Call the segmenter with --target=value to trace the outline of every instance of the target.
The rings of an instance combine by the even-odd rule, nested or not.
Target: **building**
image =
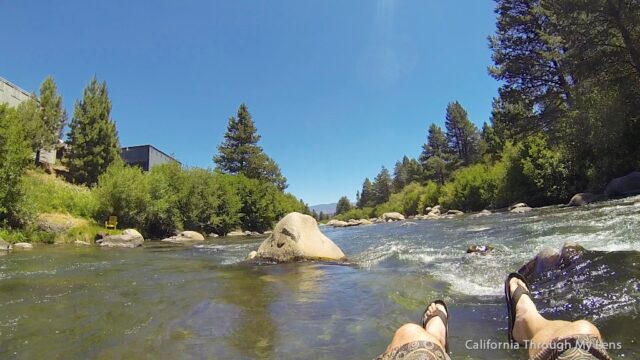
[[[0,104],[6,103],[11,107],[16,107],[25,101],[29,100],[33,95],[5,79],[0,76]],[[40,163],[47,166],[54,165],[56,162],[56,148],[52,149],[43,149],[39,150],[38,159]],[[36,159],[36,154],[33,154],[33,158]]]
[[[4,78],[0,77],[0,104],[7,103],[11,107],[17,107],[21,103],[31,98],[33,95],[15,85]]]
[[[141,145],[139,146],[123,147],[121,150],[121,155],[126,164],[133,166],[138,166],[145,171],[148,171],[155,166],[160,164],[175,163],[181,165],[181,163],[171,156],[163,152],[151,145]]]

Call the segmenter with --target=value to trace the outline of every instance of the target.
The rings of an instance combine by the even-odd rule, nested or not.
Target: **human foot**
[[[537,315],[537,310],[531,298],[528,285],[522,276],[514,274],[510,274],[508,278],[508,294],[507,299],[510,313],[509,320],[509,335],[510,339],[519,342],[530,339],[531,337],[527,330],[527,322],[531,314],[536,313]]]
[[[444,302],[440,300],[436,300],[430,304],[424,312],[422,324],[427,333],[435,337],[445,349],[447,353],[449,353],[448,334],[448,324],[449,316],[447,308]]]

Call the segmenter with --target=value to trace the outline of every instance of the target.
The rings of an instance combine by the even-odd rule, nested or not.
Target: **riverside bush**
[[[119,162],[110,166],[100,178],[93,194],[99,201],[98,220],[103,221],[110,215],[117,215],[120,227],[133,227],[140,230],[148,236],[160,237],[170,235],[177,230],[192,230],[207,234],[211,233],[224,234],[239,227],[245,230],[262,232],[269,229],[283,216],[291,211],[306,212],[305,204],[290,194],[283,193],[276,185],[265,181],[247,178],[242,175],[231,175],[205,169],[195,168],[182,169],[178,164],[167,164],[154,167],[148,174],[138,168],[126,166]]]

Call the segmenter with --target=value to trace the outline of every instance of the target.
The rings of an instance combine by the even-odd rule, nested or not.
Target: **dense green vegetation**
[[[357,196],[356,208],[340,218],[375,216],[386,210],[400,211],[410,215],[436,203],[448,209],[475,210],[504,207],[511,203],[523,201],[535,206],[566,202],[573,193],[586,191],[601,192],[609,179],[624,175],[640,167],[640,2],[629,0],[596,0],[587,2],[575,0],[496,0],[497,27],[495,35],[489,38],[494,64],[488,72],[501,83],[498,97],[494,99],[492,117],[479,131],[473,124],[461,104],[456,101],[448,104],[444,119],[445,131],[435,124],[429,126],[427,140],[418,159],[403,158],[394,168],[392,193],[387,202],[383,197],[372,195],[381,184],[366,180]],[[427,201],[415,203],[416,193]]]
[[[117,216],[119,228],[133,227],[152,237],[166,236],[183,229],[223,235],[237,228],[260,232],[270,229],[279,218],[292,211],[309,213],[308,205],[283,191],[287,186],[278,166],[258,145],[260,137],[246,106],[242,103],[236,116],[230,119],[224,142],[219,147],[220,154],[214,158],[218,167],[215,171],[201,168],[183,168],[177,164],[157,166],[145,173],[138,167],[127,167],[120,157],[119,141],[115,123],[110,117],[111,109],[106,83],[93,78],[85,90],[81,101],[76,102],[68,136],[69,151],[62,164],[68,166],[68,178],[73,184],[34,169],[30,157],[41,149],[49,149],[57,144],[66,116],[53,78],[46,78],[39,93],[14,109],[0,104],[0,211],[0,235],[11,241],[65,241],[73,237],[89,241],[103,229],[100,225],[111,215]],[[60,234],[41,230],[43,222],[74,222],[74,226]]]

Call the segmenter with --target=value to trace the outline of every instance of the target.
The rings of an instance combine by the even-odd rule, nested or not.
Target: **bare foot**
[[[446,347],[446,328],[441,318],[437,316],[433,316],[427,323],[425,328],[426,332],[438,339],[443,348]],[[448,314],[444,306],[440,304],[431,303],[428,308],[426,313],[428,317],[429,316],[433,315],[436,310],[442,311],[448,318]]]
[[[532,335],[528,332],[527,322],[533,314],[538,315],[537,309],[529,295],[523,294],[520,298],[516,306],[516,312],[515,321],[512,334],[514,339],[519,342],[526,340],[531,340]],[[528,290],[529,290],[525,283],[516,278],[512,278],[509,283],[509,288],[512,295],[518,286],[518,285]]]

